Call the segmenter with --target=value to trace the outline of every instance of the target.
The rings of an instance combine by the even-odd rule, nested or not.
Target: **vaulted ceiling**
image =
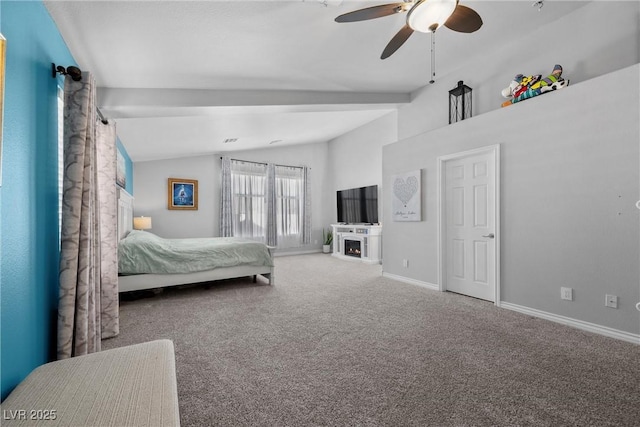
[[[335,16],[357,9],[387,3],[383,1],[316,0],[214,1],[72,1],[52,0],[45,3],[79,66],[94,75],[98,85],[98,104],[103,114],[116,120],[118,133],[133,161],[139,161],[296,144],[327,141],[378,118],[411,101],[411,93],[428,84],[431,77],[431,39],[429,34],[416,33],[390,58],[381,61],[380,55],[388,42],[405,23],[406,14],[402,13],[362,22],[335,23]],[[530,0],[500,1],[468,1],[461,2],[481,14],[484,24],[476,33],[462,34],[441,27],[436,34],[436,78],[479,62],[491,61],[491,56],[509,54],[500,47],[582,6],[588,2],[547,0],[540,11]]]

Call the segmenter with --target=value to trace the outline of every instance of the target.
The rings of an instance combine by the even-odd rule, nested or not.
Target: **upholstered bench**
[[[180,426],[173,342],[166,340],[158,340],[145,343],[123,347],[49,363],[38,367],[19,384],[1,405],[2,413],[1,426],[29,426],[33,425],[52,426]]]

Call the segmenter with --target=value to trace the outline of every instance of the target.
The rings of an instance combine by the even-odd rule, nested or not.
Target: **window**
[[[231,160],[230,174],[231,178],[232,227],[234,236],[248,238],[264,242],[279,248],[298,247],[304,242],[303,236],[305,221],[305,169],[300,167],[280,166],[269,164]]]

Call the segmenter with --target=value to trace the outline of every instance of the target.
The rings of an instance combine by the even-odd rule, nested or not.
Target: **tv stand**
[[[378,264],[382,262],[381,249],[382,225],[358,224],[332,224],[333,238],[333,251],[332,255],[341,259],[360,261],[365,263],[374,264]]]

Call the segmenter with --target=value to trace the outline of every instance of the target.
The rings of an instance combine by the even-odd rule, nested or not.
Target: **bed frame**
[[[253,276],[253,281],[257,282],[257,276],[260,275],[267,279],[270,286],[275,284],[274,268],[262,266],[236,266],[232,267],[223,267],[210,270],[191,273],[167,274],[143,274],[118,277],[119,287],[119,292],[124,292],[157,288],[186,284],[219,280],[242,277]],[[133,218],[133,197],[123,189],[119,188],[118,197],[118,235],[120,240],[132,230]],[[273,256],[271,247],[268,252]]]

